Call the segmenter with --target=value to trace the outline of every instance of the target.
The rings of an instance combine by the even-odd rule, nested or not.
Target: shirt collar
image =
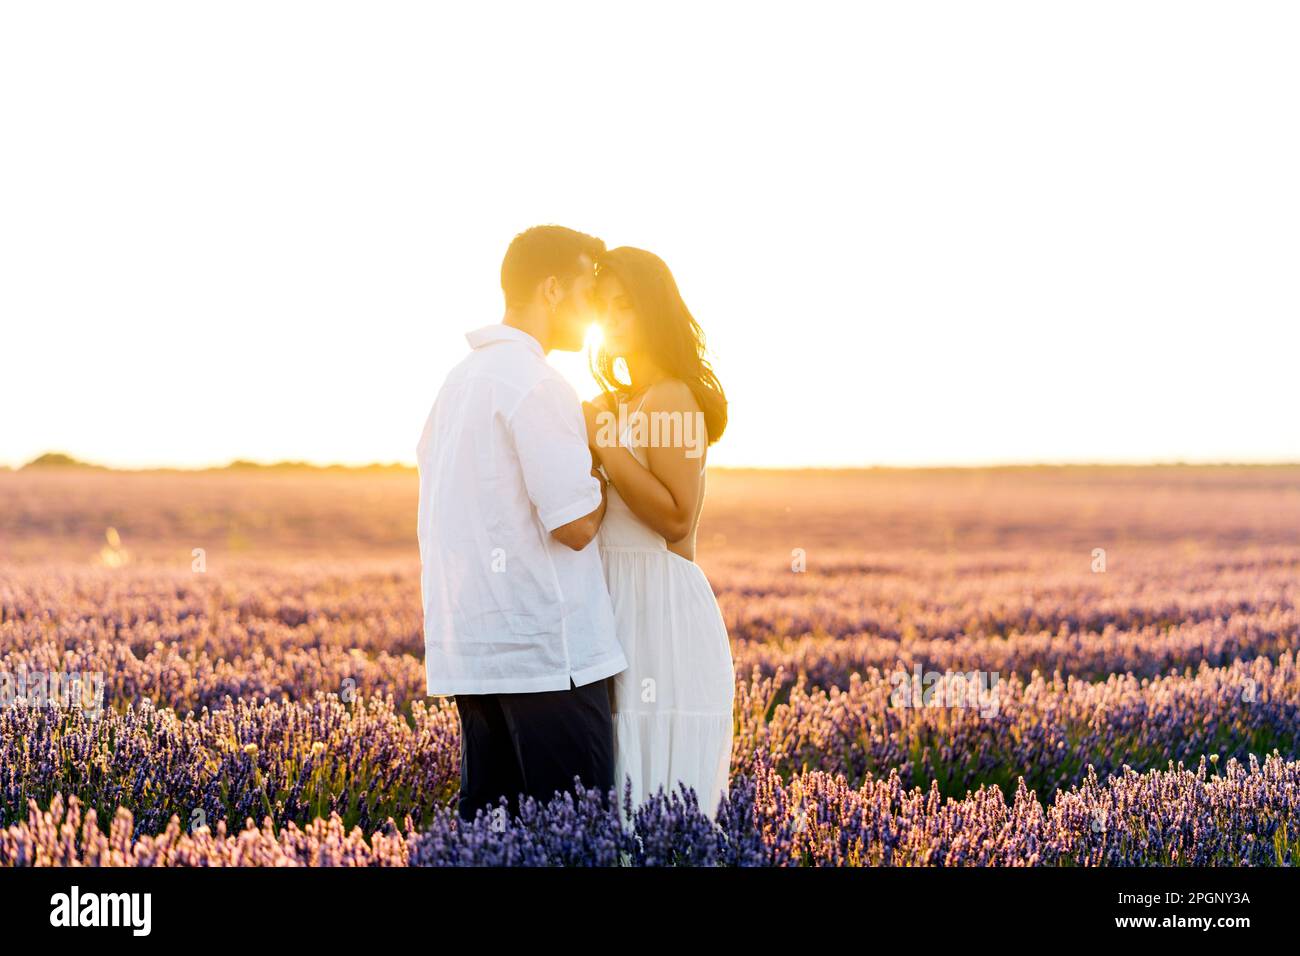
[[[472,348],[476,349],[499,342],[512,342],[525,345],[533,350],[538,355],[545,358],[545,353],[539,341],[528,333],[516,328],[501,323],[497,323],[477,329],[466,334],[466,340]]]

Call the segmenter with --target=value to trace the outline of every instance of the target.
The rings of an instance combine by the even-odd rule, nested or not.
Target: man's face
[[[562,351],[579,351],[583,348],[587,330],[594,319],[592,306],[595,284],[595,265],[590,257],[583,254],[580,258],[580,272],[567,286],[564,297],[557,303],[552,324],[552,347]]]

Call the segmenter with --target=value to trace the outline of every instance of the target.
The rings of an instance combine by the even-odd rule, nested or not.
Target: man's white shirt
[[[576,552],[554,539],[549,532],[597,509],[601,499],[600,482],[591,475],[591,457],[578,395],[546,359],[540,343],[526,332],[498,323],[467,334],[472,352],[451,371],[438,395],[418,445],[420,484],[418,534],[421,553],[427,688],[430,695],[563,691],[624,671],[628,664],[616,637],[612,610],[596,543]]]

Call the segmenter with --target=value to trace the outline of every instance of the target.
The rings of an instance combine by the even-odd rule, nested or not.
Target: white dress
[[[698,565],[668,550],[666,541],[635,516],[611,484],[605,518],[598,539],[615,618],[617,636],[629,666],[612,679],[612,706],[615,735],[615,781],[621,806],[629,776],[635,806],[662,788],[671,794],[683,786],[695,789],[701,810],[713,819],[722,796],[727,792],[733,732],[734,670],[726,628],[711,587]],[[648,465],[645,448],[629,448],[643,466]]]

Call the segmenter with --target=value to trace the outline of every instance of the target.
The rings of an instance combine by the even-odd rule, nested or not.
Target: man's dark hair
[[[507,305],[522,305],[531,299],[539,283],[552,275],[565,283],[577,277],[581,269],[580,256],[585,254],[595,263],[605,251],[605,243],[598,238],[557,225],[543,225],[526,229],[513,239],[503,259],[501,270],[501,284]]]

